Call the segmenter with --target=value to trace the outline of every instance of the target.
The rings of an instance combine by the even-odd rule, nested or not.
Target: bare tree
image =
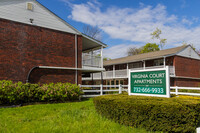
[[[143,47],[138,48],[134,47],[131,48],[130,47],[127,51],[129,57],[130,56],[140,54],[143,48]]]
[[[83,28],[83,33],[97,40],[102,41],[102,37],[101,32],[102,32],[99,28],[95,26],[96,27],[88,25],[84,25]]]

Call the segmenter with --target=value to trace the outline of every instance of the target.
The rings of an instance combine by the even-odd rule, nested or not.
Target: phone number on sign
[[[156,88],[142,87],[135,87],[133,88],[135,93],[155,93],[160,94],[164,93],[164,89],[162,88]]]

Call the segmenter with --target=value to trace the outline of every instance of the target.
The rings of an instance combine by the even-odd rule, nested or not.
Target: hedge
[[[111,119],[121,124],[134,127],[140,128],[144,128],[149,131],[177,132],[183,133],[187,133],[195,132],[196,128],[200,126],[200,98],[191,97],[187,96],[182,96],[170,98],[147,97],[141,96],[130,96],[121,94],[123,95],[111,95],[96,97],[93,99],[97,112],[103,116]]]
[[[19,104],[35,102],[63,102],[71,100],[78,100],[82,92],[79,86],[75,85],[76,84],[64,83],[56,83],[44,84],[40,86],[39,84],[34,84],[18,82],[14,83],[11,81],[4,80],[0,81],[0,104],[10,104],[8,105],[15,104]]]

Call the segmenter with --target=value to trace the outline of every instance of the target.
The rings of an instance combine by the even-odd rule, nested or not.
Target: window
[[[29,2],[27,4],[27,10],[33,11],[33,4]]]
[[[136,63],[132,63],[128,64],[130,70],[132,68],[137,68],[142,67],[142,62],[134,62]]]
[[[156,59],[158,60],[154,60],[154,66],[157,66],[164,65],[163,60],[164,59]]]
[[[116,80],[116,85],[119,85],[119,80]]]
[[[120,80],[120,84],[123,85],[124,85],[124,81],[122,80]]]
[[[112,80],[111,83],[111,85],[115,85],[114,80]]]

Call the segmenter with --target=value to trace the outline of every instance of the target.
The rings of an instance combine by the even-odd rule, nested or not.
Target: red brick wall
[[[177,78],[173,78],[174,80],[174,85],[172,86],[186,87],[200,87],[200,80],[193,79],[189,79]]]
[[[30,75],[30,78],[29,82],[34,83],[39,83],[37,82],[43,83],[60,82],[66,82],[75,83],[75,71],[64,70],[52,69],[34,69]]]
[[[176,76],[192,77],[196,78],[200,78],[200,60],[193,59],[184,57],[176,56],[174,58],[174,63]]]
[[[186,77],[199,78],[200,78],[200,60],[193,59],[184,57],[176,56],[175,55],[174,60],[175,72],[176,76]],[[191,87],[195,86],[195,87],[199,86],[200,82],[200,80],[191,79],[177,78],[176,78],[174,82],[174,85],[177,86],[186,86]]]
[[[7,20],[0,19],[0,68],[1,66],[0,73],[0,80],[7,79],[5,80],[21,81],[25,82],[27,78],[28,73],[33,67],[38,66],[45,66],[68,67],[75,67],[75,35],[68,33],[49,29],[35,26],[28,25]],[[48,70],[43,69],[35,71],[35,78],[33,75],[31,81],[44,82],[42,83],[49,82],[53,82],[60,81],[65,82],[65,81],[74,83],[75,77],[74,71],[66,70]],[[78,35],[78,67],[81,67],[82,49],[82,37]],[[81,83],[81,72],[79,72],[78,77],[79,83]],[[37,77],[38,74],[40,78]]]

